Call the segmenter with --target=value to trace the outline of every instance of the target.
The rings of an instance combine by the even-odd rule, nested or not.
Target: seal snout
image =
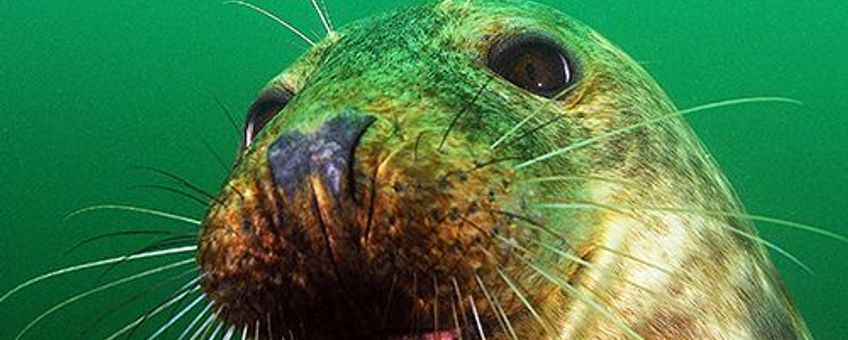
[[[350,177],[355,160],[355,150],[362,136],[375,119],[370,115],[347,113],[342,114],[323,123],[316,131],[310,133],[294,130],[283,133],[271,146],[268,151],[268,163],[272,173],[275,184],[291,199],[299,189],[306,187],[310,179],[317,179],[323,187],[333,195],[337,196],[351,184],[345,179]]]

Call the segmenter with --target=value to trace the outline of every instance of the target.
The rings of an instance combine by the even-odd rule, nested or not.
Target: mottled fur
[[[297,94],[242,155],[204,223],[198,258],[204,274],[204,289],[226,320],[236,325],[271,322],[277,331],[291,330],[306,337],[360,337],[407,327],[460,329],[471,338],[478,332],[471,315],[476,309],[488,338],[537,338],[764,339],[810,338],[807,329],[786,293],[764,247],[749,236],[756,234],[749,221],[727,216],[744,211],[729,184],[682,118],[674,116],[528,165],[524,162],[566,146],[677,111],[659,86],[634,61],[590,29],[552,9],[521,1],[443,1],[397,11],[356,23],[325,39],[267,86]],[[330,119],[349,112],[371,115],[377,119],[360,141],[347,197],[333,197],[316,181],[293,198],[284,197],[274,185],[267,162],[268,146],[286,131],[310,132]],[[542,34],[561,43],[578,66],[578,83],[556,101],[539,97],[508,83],[485,66],[490,46],[521,33]],[[529,120],[493,149],[492,145],[529,116]],[[539,180],[562,175],[563,180]]]

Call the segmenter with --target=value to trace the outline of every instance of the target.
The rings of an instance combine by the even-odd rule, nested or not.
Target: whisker
[[[321,21],[325,29],[327,34],[331,36],[331,35],[335,34],[332,26],[328,19],[325,15],[323,10],[319,5],[317,1],[318,0],[311,0],[311,2]]]
[[[220,313],[222,311],[222,307],[219,307],[217,311],[213,313],[211,313],[209,317],[202,323],[194,334],[188,339],[193,340],[199,337],[203,337],[209,330],[214,323],[214,321]]]
[[[185,191],[163,185],[158,185],[154,184],[152,185],[140,185],[132,186],[131,189],[149,189],[162,191],[170,193],[187,199],[205,208],[209,206],[209,202],[203,200]]]
[[[451,300],[451,304],[454,323],[455,327],[455,331],[459,338],[462,339],[463,337],[462,327],[460,325],[458,313],[456,304],[456,300],[452,299]]]
[[[224,4],[233,4],[241,6],[246,7],[274,21],[290,31],[306,42],[311,46],[316,46],[316,43],[302,32],[292,25],[270,12],[258,6],[248,2],[244,1],[225,1]]]
[[[614,323],[624,331],[631,337],[635,339],[644,339],[630,327],[590,297],[582,292],[578,289],[562,279],[551,274],[547,271],[521,256],[517,256],[516,258],[525,263],[552,283],[556,284],[573,296],[589,306]]]
[[[243,328],[242,335],[241,339],[243,340],[247,340],[248,339],[247,335],[249,330],[249,325],[247,325]]]
[[[426,131],[421,131],[416,137],[413,148],[413,163],[417,165],[419,158],[419,151],[420,144],[422,140],[425,135]]]
[[[675,306],[678,310],[695,317],[701,317],[704,315],[699,315],[694,312],[690,311],[690,309],[677,301],[661,294],[651,289],[625,278],[617,278],[620,280],[647,293],[656,299]],[[600,269],[594,264],[556,248],[536,240],[530,238],[526,238],[527,240],[544,248],[544,249],[570,261],[576,262],[587,268],[596,269]]]
[[[188,180],[172,172],[154,167],[144,166],[137,167],[132,167],[129,169],[136,169],[151,172],[165,177],[172,180],[178,184],[203,196],[209,199],[214,202],[222,203],[218,197],[207,192],[201,188],[195,185]]]
[[[505,332],[509,333],[513,340],[517,340],[518,339],[506,314],[499,302],[498,303],[497,298],[490,295],[488,291],[485,286],[485,284],[479,274],[475,273],[475,279],[477,283],[487,300],[490,306],[496,313],[497,319],[501,327]]]
[[[810,275],[814,275],[813,270],[807,265],[795,256],[786,250],[776,244],[757,236],[729,226],[727,226],[724,228],[743,237],[753,241],[761,244],[775,251],[784,256],[792,262],[799,266]]]
[[[187,299],[188,299],[190,294],[182,294],[183,292],[192,293],[200,290],[201,286],[197,283],[206,275],[204,274],[198,276],[181,287],[174,292],[162,302],[149,309],[142,317],[132,328],[126,338],[131,339],[140,326],[145,322],[160,312],[167,309],[172,308],[170,305],[173,305],[173,308],[177,308]],[[187,272],[196,272],[199,268],[194,268]],[[171,302],[166,302],[174,298],[177,301]]]
[[[196,235],[188,235],[184,236],[178,236],[161,239],[156,241],[151,244],[131,253],[126,256],[130,256],[143,253],[182,246],[191,245],[196,243]],[[118,267],[129,262],[125,260],[112,264],[101,273],[98,280],[101,280],[108,274]]]
[[[807,224],[800,223],[782,219],[765,216],[721,211],[714,211],[690,208],[666,207],[655,207],[644,206],[640,207],[635,207],[635,209],[675,212],[694,214],[712,215],[726,217],[744,219],[782,226],[805,231],[823,236],[840,242],[844,244],[848,245],[848,237],[836,233],[825,229]],[[629,209],[632,207],[626,207]]]
[[[418,318],[419,318],[418,314],[419,312],[417,308],[416,304],[413,303],[411,307],[409,320],[409,326],[415,329],[415,333],[418,333],[420,329],[420,324]],[[413,272],[413,283],[411,291],[413,295],[413,301],[417,301],[419,296],[418,287],[417,273]]]
[[[500,278],[507,284],[514,294],[530,313],[543,329],[546,334],[557,334],[552,329],[548,322],[544,320],[539,312],[533,307],[531,303],[519,287],[498,265],[496,271]],[[478,245],[478,249],[482,251],[488,257],[494,261],[497,261],[495,256],[483,247]]]
[[[213,99],[213,100],[227,119],[234,131],[237,137],[237,142],[242,143],[244,138],[242,129],[233,116],[228,108],[212,90],[206,87],[206,91],[209,97]]]
[[[103,210],[109,210],[126,211],[164,218],[176,221],[187,223],[195,226],[199,226],[203,223],[198,220],[172,213],[165,212],[153,209],[126,205],[107,204],[103,205],[96,205],[80,209],[69,214],[64,218],[67,220],[74,218],[80,215]]]
[[[189,289],[167,300],[149,312],[110,335],[106,340],[114,340],[119,336],[131,330],[134,332],[137,327],[141,325],[144,321],[161,312],[190,294],[198,291],[201,289],[199,285],[191,289]],[[132,331],[127,337],[128,339],[132,338]],[[196,285],[196,281],[192,283]]]
[[[96,318],[90,322],[88,326],[81,332],[78,338],[82,339],[86,338],[90,338],[89,334],[106,319],[110,316],[134,303],[155,291],[175,281],[182,279],[186,276],[194,272],[198,269],[193,268],[169,278],[150,287],[147,287],[143,290],[128,297],[119,303],[112,306],[107,310],[102,313]],[[188,288],[193,283],[191,281],[178,291],[181,292]]]
[[[434,273],[433,278],[433,287],[434,291],[433,304],[433,323],[434,321],[433,330],[436,331],[440,331],[439,322],[439,291],[438,278]]]
[[[131,236],[161,235],[170,235],[193,236],[186,233],[181,233],[168,230],[131,230],[129,231],[112,232],[91,237],[81,241],[76,244],[64,253],[62,257],[65,257],[82,247],[91,243],[105,239],[114,237]]]
[[[232,338],[232,336],[235,330],[235,326],[233,324],[227,331],[224,336],[223,339],[224,340],[231,340]]]
[[[631,254],[611,248],[601,244],[596,243],[592,243],[592,246],[606,251],[618,256],[620,256],[640,264],[650,267],[659,271],[671,277],[677,277],[679,276],[668,269],[657,264],[648,261]]]
[[[450,133],[454,128],[460,118],[467,113],[467,112],[471,107],[476,102],[486,89],[495,77],[489,76],[486,82],[480,88],[474,96],[463,108],[460,112],[454,115],[442,137],[438,147],[437,151],[441,152],[442,149]]]
[[[148,340],[154,339],[161,335],[166,331],[184,316],[204,299],[206,295],[200,294],[191,302],[187,306],[182,309],[175,315],[171,318],[165,324],[155,331],[152,335],[148,337]],[[193,322],[189,327],[193,327]],[[198,319],[200,316],[198,314]]]
[[[482,340],[486,340],[485,332],[482,325],[476,306],[476,304],[472,296],[469,295],[468,298],[469,299],[472,310],[477,327],[478,332]]]
[[[514,139],[510,141],[501,144],[501,146],[506,147],[519,142],[527,138],[549,126],[553,125],[555,123],[564,119],[563,115],[558,115],[536,126],[529,129],[525,132],[518,136]]]
[[[606,209],[616,211],[616,209],[625,209],[670,212],[710,215],[759,221],[793,228],[810,232],[828,237],[844,243],[848,244],[848,240],[845,237],[823,229],[799,223],[768,217],[738,213],[685,208],[665,207],[631,206],[624,206],[606,205],[594,203],[581,203],[571,204],[550,203],[546,204],[535,205],[542,208],[565,209]],[[731,226],[722,224],[722,228],[753,241],[760,243],[784,256],[807,272],[813,274],[812,270],[795,256],[775,244],[755,235],[737,229]]]
[[[496,210],[490,210],[490,211],[503,214],[514,217],[526,223],[529,227],[546,233],[566,243],[567,247],[569,243],[565,236],[555,232],[549,228],[542,228],[545,226],[538,222],[533,221],[533,220],[514,213]],[[639,263],[658,270],[670,276],[675,277],[675,274],[666,268],[639,258],[630,254],[618,251],[600,244],[592,243],[593,246],[627,258]]]
[[[273,336],[271,319],[270,314],[270,312],[266,313],[266,318],[268,335],[268,339],[272,339]],[[280,336],[283,337],[285,336]]]
[[[215,150],[208,142],[204,140],[202,143],[209,153],[211,153],[217,163],[223,171],[226,174],[230,172],[230,168],[224,160],[222,156],[217,152]]]
[[[507,284],[517,297],[539,323],[548,334],[555,334],[551,329],[547,322],[545,321],[532,305],[531,303],[518,287],[501,268],[497,268],[497,272],[503,281]]]
[[[206,313],[208,313],[212,306],[212,302],[207,302],[206,306],[200,311],[197,315],[183,331],[178,338],[178,340],[182,340],[183,339],[187,336],[189,331],[199,322]]]
[[[513,134],[519,130],[519,129],[544,112],[541,109],[530,115],[529,115],[505,133],[493,143],[490,147],[491,151],[497,148],[502,144]],[[548,105],[555,103],[565,95],[571,92],[569,88],[556,95],[545,103]]]
[[[466,314],[462,296],[458,283],[454,277],[450,277],[456,294],[456,300],[458,304],[458,311],[461,312],[460,315],[462,322],[463,328],[469,325],[468,319]]]
[[[192,252],[196,251],[197,246],[188,246],[137,254],[129,256],[125,255],[81,264],[61,269],[46,273],[31,279],[11,289],[0,298],[0,304],[19,291],[34,284],[57,276],[68,274],[79,271],[108,265],[127,260],[132,261],[163,256]]]
[[[210,339],[215,339],[219,332],[223,329],[224,323],[220,321],[218,321],[217,325],[212,333],[209,338]]]
[[[654,124],[676,117],[680,117],[689,114],[718,108],[745,104],[770,102],[775,103],[785,103],[801,105],[801,102],[787,98],[777,97],[754,97],[750,98],[745,98],[729,100],[703,105],[684,110],[677,111],[673,113],[664,115],[610,131],[597,136],[576,142],[562,148],[554,150],[520,164],[514,168],[521,169],[533,165],[551,158],[559,156],[576,149],[591,145],[597,142],[602,141],[621,134],[627,133],[646,126]]]
[[[524,184],[546,183],[553,182],[571,182],[592,181],[596,181],[619,185],[630,188],[638,188],[634,183],[623,180],[598,176],[568,176],[562,175],[560,176],[551,176],[530,178],[517,181],[517,183]]]
[[[383,309],[381,324],[381,328],[385,329],[388,325],[387,326],[388,320],[388,316],[393,300],[396,287],[397,279],[398,279],[397,274],[393,275],[392,283],[390,287],[386,303]]]
[[[594,247],[608,251],[614,254],[634,261],[641,264],[655,269],[671,277],[679,279],[683,284],[696,289],[692,284],[687,282],[678,275],[663,267],[627,253],[616,250],[597,243],[591,243]],[[627,279],[621,278],[622,281],[641,290],[646,292],[656,299],[675,306],[680,311],[694,317],[699,318],[704,316],[694,313],[690,308],[675,300]],[[525,239],[536,244],[557,255],[580,264],[589,268],[596,268],[594,264],[573,255],[569,254],[564,251],[543,243],[537,240],[527,237]],[[529,250],[515,243],[515,241],[506,239],[499,235],[495,235],[499,241],[503,242],[509,246],[520,250],[525,253],[530,254]],[[736,330],[729,330],[733,333],[740,336],[745,336]],[[715,318],[710,318],[711,321],[718,322]]]
[[[192,258],[164,266],[158,267],[117,280],[76,295],[57,304],[38,316],[24,327],[25,328],[17,334],[16,339],[20,339],[25,334],[33,327],[45,318],[60,309],[86,297],[119,285],[136,280],[187,264],[193,263],[196,260]]]
[[[625,278],[620,278],[623,282],[635,287],[640,290],[644,291],[656,299],[675,306],[678,310],[697,318],[703,317],[703,315],[699,315],[692,311],[687,307],[677,301],[632,281]],[[570,261],[577,263],[588,268],[596,268],[598,267],[594,264],[574,255],[570,254],[565,251],[526,236],[526,240],[544,248],[544,249]],[[629,255],[630,254],[623,253],[598,245],[599,248],[604,248],[612,252],[617,255],[621,254],[625,254],[629,257],[642,264],[655,268],[672,277],[679,277],[666,269],[659,266]],[[495,235],[497,239],[509,246],[518,249],[527,254],[531,253],[529,250],[517,244],[515,240],[507,239],[499,235]],[[481,285],[481,287],[485,291],[485,287]],[[712,319],[714,322],[718,320]]]

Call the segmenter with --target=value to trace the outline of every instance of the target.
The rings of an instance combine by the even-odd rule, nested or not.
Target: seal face
[[[732,216],[743,210],[723,177],[660,88],[637,64],[594,32],[550,8],[520,1],[442,1],[391,13],[354,24],[323,41],[268,84],[249,113],[244,146],[228,180],[203,222],[197,259],[203,272],[202,286],[221,319],[233,326],[267,329],[268,336],[317,339],[574,338],[801,338],[809,336],[749,222]]]

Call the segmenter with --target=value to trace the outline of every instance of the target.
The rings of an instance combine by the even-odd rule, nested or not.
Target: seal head
[[[244,146],[228,180],[204,220],[197,259],[203,271],[202,284],[220,319],[233,326],[261,330],[270,337],[403,339],[422,338],[665,338],[670,339],[807,337],[807,331],[783,289],[768,257],[749,223],[729,213],[743,211],[728,183],[660,88],[637,64],[593,31],[550,8],[525,2],[447,0],[401,10],[356,23],[329,37],[270,82],[249,111]]]

